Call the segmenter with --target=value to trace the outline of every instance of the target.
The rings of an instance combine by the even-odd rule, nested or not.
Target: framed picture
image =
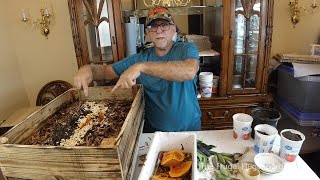
[[[312,44],[310,45],[311,47],[311,55],[320,56],[320,44]]]

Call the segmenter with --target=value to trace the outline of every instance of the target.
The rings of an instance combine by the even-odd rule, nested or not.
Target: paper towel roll
[[[144,41],[144,24],[139,24],[140,32],[141,45],[143,46],[145,44]]]
[[[136,24],[134,23],[125,23],[125,27],[126,43],[126,52],[127,56],[134,54],[138,53],[137,52],[136,47],[137,35],[136,28]]]

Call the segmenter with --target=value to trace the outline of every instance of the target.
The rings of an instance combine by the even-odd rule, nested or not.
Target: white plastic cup
[[[272,150],[273,145],[274,141],[275,138],[278,133],[278,130],[274,127],[267,124],[259,124],[261,125],[256,125],[254,129],[255,133],[254,138],[254,148],[257,153],[270,153]],[[263,132],[267,134],[267,135],[261,133],[259,132]]]
[[[280,140],[280,149],[279,154],[280,152],[280,158],[286,162],[294,162],[299,153],[305,138],[304,134],[296,130],[292,129],[285,129],[280,132],[281,139]],[[283,136],[283,132],[284,133],[288,131],[292,132],[290,133],[298,134],[301,138],[301,140],[296,140],[287,139],[289,138]]]
[[[213,76],[213,73],[211,72],[201,72],[199,75],[199,77],[212,76]]]
[[[250,115],[242,113],[238,113],[233,115],[233,135],[234,139],[238,139],[249,140],[250,138],[250,134],[252,130],[251,126],[252,124],[253,119]]]
[[[200,89],[201,97],[211,97],[212,93],[212,83],[210,84],[211,83],[201,84],[200,82]]]
[[[205,80],[199,79],[199,83],[202,84],[213,84],[212,82],[212,78],[211,80]]]
[[[199,80],[201,84],[206,83],[212,83],[213,77],[213,73],[211,72],[201,72],[199,75]]]

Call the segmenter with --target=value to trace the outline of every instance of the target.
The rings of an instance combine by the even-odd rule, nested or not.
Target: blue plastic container
[[[320,108],[319,104],[320,100],[320,76],[318,75],[307,76],[296,78],[294,78],[294,71],[293,67],[287,66],[282,64],[278,68],[277,96],[283,99],[299,111],[305,113],[320,113]]]
[[[277,104],[280,105],[281,108],[286,111],[289,116],[298,124],[301,126],[314,126],[319,127],[320,125],[320,113],[308,113],[299,111],[299,110],[286,101],[286,100],[279,97],[275,97],[274,99]]]

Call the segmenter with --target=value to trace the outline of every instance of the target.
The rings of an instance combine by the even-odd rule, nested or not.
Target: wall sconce
[[[28,17],[28,13],[23,9],[22,10],[22,17],[21,21],[28,25],[29,25],[33,28],[39,28],[41,32],[42,36],[43,34],[48,40],[48,36],[50,32],[49,26],[51,21],[52,17],[50,14],[46,4],[44,9],[40,9],[41,19],[37,19],[33,21]]]
[[[299,7],[298,4],[298,0],[293,0],[295,1],[290,0],[289,4],[291,13],[291,22],[293,23],[293,27],[295,27],[295,26],[300,20],[300,9],[303,9],[307,14],[311,14],[315,11],[313,10],[318,7],[316,3],[316,0],[313,0],[313,2],[311,6],[310,7],[312,8],[311,11],[304,7],[303,6]]]

